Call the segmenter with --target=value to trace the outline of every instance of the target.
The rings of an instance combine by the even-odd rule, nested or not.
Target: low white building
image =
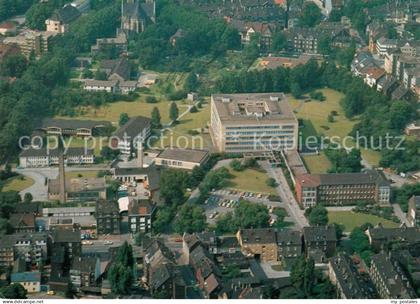
[[[58,165],[59,161],[59,153],[58,149],[54,149],[48,150],[45,148],[29,148],[22,151],[19,157],[19,163],[20,167],[24,168],[37,167],[46,167],[54,165]],[[94,155],[93,150],[89,149],[79,148],[68,148],[65,152],[65,164],[94,164]]]
[[[118,81],[116,80],[86,80],[84,84],[84,90],[92,92],[101,92],[116,93],[118,89]]]

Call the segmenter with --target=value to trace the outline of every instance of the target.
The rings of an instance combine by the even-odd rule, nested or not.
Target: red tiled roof
[[[320,185],[320,176],[316,174],[305,174],[303,175],[297,176],[297,182],[301,184],[301,186],[315,187]]]

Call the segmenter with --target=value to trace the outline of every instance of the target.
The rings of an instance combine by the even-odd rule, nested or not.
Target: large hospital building
[[[212,95],[211,100],[211,125],[210,130],[214,146],[220,152],[238,152],[236,153],[276,150],[280,150],[297,149],[298,131],[298,122],[291,109],[286,97],[283,93],[267,93],[255,94],[252,93],[248,94],[220,94]]]

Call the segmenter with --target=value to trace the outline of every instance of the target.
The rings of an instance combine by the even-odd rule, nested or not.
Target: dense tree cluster
[[[117,294],[128,294],[131,286],[133,282],[133,270],[134,260],[133,255],[132,246],[125,242],[118,250],[117,254],[109,270],[108,275],[108,279],[110,282],[112,291]]]
[[[46,19],[50,18],[53,13],[55,9],[62,7],[66,3],[71,2],[68,0],[51,0],[47,1],[41,1],[32,5],[26,13],[26,25],[30,28],[36,30],[46,30],[46,25],[45,23]]]
[[[217,56],[222,54],[228,49],[234,49],[240,47],[240,41],[238,32],[234,29],[227,26],[223,20],[210,20],[206,15],[199,13],[188,7],[182,6],[172,2],[166,1],[160,1],[158,8],[158,22],[154,25],[149,26],[144,32],[139,35],[137,45],[136,52],[139,57],[141,64],[146,68],[162,69],[174,71],[184,71],[190,69],[191,59],[195,57],[209,54],[213,56]],[[178,32],[176,39],[171,41],[171,37]]]
[[[0,22],[1,22],[7,19],[16,15],[24,13],[25,11],[31,7],[34,3],[39,2],[36,0],[0,0]]]
[[[206,220],[206,216],[202,207],[188,204],[184,204],[180,209],[175,220],[174,224],[174,228],[176,232],[182,234],[185,232],[191,233],[196,232],[200,232],[204,230],[207,225]]]
[[[305,211],[305,215],[308,219],[310,225],[315,226],[324,226],[328,224],[328,212],[326,208],[322,205],[319,204],[314,207],[307,208]]]
[[[269,222],[270,216],[268,210],[265,205],[257,204],[251,202],[245,201],[240,201],[238,205],[235,208],[233,212],[229,212],[223,215],[219,216],[216,222],[216,231],[218,234],[229,233],[236,233],[239,229],[256,228],[264,228],[269,227]]]
[[[348,152],[344,149],[326,149],[325,152],[326,155],[332,164],[331,168],[328,171],[331,173],[343,173],[360,172],[362,168],[361,160],[361,154],[359,149],[353,149]]]

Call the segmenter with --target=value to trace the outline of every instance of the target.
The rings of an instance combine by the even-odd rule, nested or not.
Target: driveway
[[[285,205],[286,210],[293,220],[300,231],[306,226],[310,226],[304,214],[304,211],[300,209],[300,208],[291,190],[283,173],[281,168],[274,168],[266,161],[259,161],[261,167],[266,171],[269,176],[275,179],[278,185],[276,188],[276,190],[281,199],[281,201],[286,202]]]
[[[407,227],[409,227],[411,226],[408,221],[406,215],[402,210],[399,204],[392,204],[393,209],[394,213],[399,219],[403,224],[407,225]]]

